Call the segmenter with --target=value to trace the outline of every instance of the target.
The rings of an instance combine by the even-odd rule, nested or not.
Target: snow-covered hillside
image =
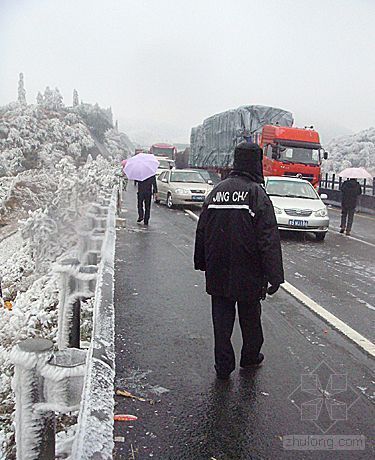
[[[369,128],[353,135],[342,136],[332,140],[325,146],[329,154],[329,159],[323,163],[325,172],[334,172],[336,173],[347,167],[364,167],[375,177],[375,128]]]
[[[0,367],[2,371],[0,378],[0,459],[5,449],[7,459],[15,458],[13,423],[14,397],[11,387],[13,368],[9,360],[9,352],[18,341],[28,337],[39,336],[55,340],[57,329],[58,305],[58,276],[53,267],[58,257],[75,254],[84,213],[90,202],[95,202],[101,189],[112,189],[121,160],[128,157],[132,148],[131,140],[113,125],[111,109],[101,109],[98,105],[79,103],[78,92],[74,92],[73,107],[64,107],[60,91],[47,88],[43,95],[39,92],[36,104],[27,104],[22,75],[19,84],[18,101],[0,108],[0,275],[3,293],[14,305],[10,312],[0,304]],[[87,325],[91,306],[89,301],[83,304],[83,319],[81,332],[87,340],[90,329]]]

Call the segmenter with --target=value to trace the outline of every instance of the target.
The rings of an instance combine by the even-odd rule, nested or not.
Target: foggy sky
[[[293,111],[298,125],[312,124],[322,131],[325,140],[334,135],[361,130],[375,125],[375,0],[24,0],[0,0],[0,106],[16,99],[18,74],[23,71],[28,102],[35,102],[36,94],[47,86],[60,88],[66,105],[71,105],[73,88],[77,89],[81,100],[111,107],[123,130],[135,138],[143,132],[156,137],[154,141],[166,140],[189,143],[190,129],[212,114],[247,104],[271,105]]]

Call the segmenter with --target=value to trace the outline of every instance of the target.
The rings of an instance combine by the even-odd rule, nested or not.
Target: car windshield
[[[305,182],[294,181],[280,180],[270,180],[267,182],[266,189],[268,195],[273,196],[291,197],[295,198],[316,199],[320,199],[313,187],[309,183]]]
[[[179,171],[181,172],[172,172],[170,181],[173,182],[195,183],[205,183],[205,181],[201,175],[200,173],[194,172],[186,172],[188,171],[183,172]]]
[[[204,181],[210,180],[210,176],[208,172],[209,171],[203,170],[199,170],[201,171],[196,171],[206,180]]]
[[[171,163],[167,160],[159,160],[159,169],[170,169],[170,165]],[[173,163],[171,166],[173,167]]]
[[[319,150],[316,149],[306,148],[286,146],[280,145],[278,150],[280,156],[278,161],[287,162],[292,162],[308,164],[317,165],[319,164]]]

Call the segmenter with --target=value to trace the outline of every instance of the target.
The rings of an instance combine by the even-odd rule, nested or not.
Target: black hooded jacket
[[[206,290],[208,294],[236,299],[259,299],[261,295],[261,289],[269,283],[273,285],[284,283],[281,247],[279,234],[272,204],[263,187],[259,182],[263,182],[262,164],[260,159],[260,166],[252,168],[252,172],[233,170],[228,178],[218,184],[208,196],[202,210],[199,220],[196,233],[194,260],[195,269],[205,271],[206,277]]]
[[[147,195],[147,194],[151,195],[153,193],[157,193],[158,191],[157,187],[156,176],[154,175],[142,181],[137,181],[138,185],[138,192],[141,194]]]
[[[355,179],[345,180],[341,187],[342,197],[342,206],[346,208],[353,209],[357,206],[357,199],[360,194],[361,196],[361,186]]]

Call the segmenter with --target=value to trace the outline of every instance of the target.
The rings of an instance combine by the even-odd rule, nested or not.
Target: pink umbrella
[[[339,176],[346,178],[365,179],[371,179],[372,177],[371,175],[365,168],[361,167],[356,168],[352,167],[353,168],[347,168],[340,172]]]
[[[142,181],[156,174],[156,172],[159,165],[159,162],[153,154],[140,153],[127,160],[124,171],[129,180],[135,180]]]

